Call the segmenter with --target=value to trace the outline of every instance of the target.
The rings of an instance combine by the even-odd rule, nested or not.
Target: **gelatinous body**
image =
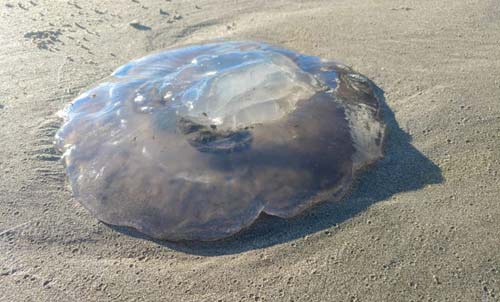
[[[252,42],[224,42],[170,50],[133,61],[119,68],[107,79],[75,100],[63,113],[65,121],[56,137],[56,144],[62,151],[72,189],[78,200],[99,219],[107,223],[132,227],[153,237],[171,240],[213,240],[231,235],[252,223],[262,212],[282,217],[292,217],[321,200],[338,200],[350,189],[356,171],[381,158],[384,129],[380,116],[380,105],[370,81],[341,64],[265,44]]]

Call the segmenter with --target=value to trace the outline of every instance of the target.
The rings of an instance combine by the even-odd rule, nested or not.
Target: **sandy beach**
[[[496,0],[411,0],[259,1],[101,0],[3,0],[0,9],[0,301],[384,301],[500,301],[500,2]],[[384,117],[388,129],[385,158],[361,175],[351,194],[339,202],[324,202],[296,218],[288,220],[265,216],[244,232],[223,241],[200,243],[192,242],[176,243],[152,240],[123,228],[107,226],[94,219],[72,196],[58,152],[53,148],[53,137],[60,124],[55,114],[85,89],[129,61],[159,50],[218,39],[262,41],[345,63],[374,81],[385,92]]]

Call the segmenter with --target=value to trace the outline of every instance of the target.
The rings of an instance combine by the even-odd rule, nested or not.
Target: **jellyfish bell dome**
[[[229,236],[252,224],[262,212],[285,218],[295,216],[321,200],[339,200],[350,188],[357,171],[381,158],[385,126],[380,115],[380,103],[373,83],[344,65],[259,42],[221,42],[168,50],[132,61],[119,68],[109,77],[74,100],[63,112],[63,124],[56,136],[56,146],[62,151],[69,181],[76,199],[100,220],[110,224],[132,227],[152,237],[170,240],[214,240]]]

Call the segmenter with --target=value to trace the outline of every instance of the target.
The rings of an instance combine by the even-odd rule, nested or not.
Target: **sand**
[[[0,301],[411,301],[500,301],[500,3],[496,0],[397,1],[393,0],[277,1],[166,1],[162,0],[104,1],[7,0],[0,3]],[[153,241],[127,230],[109,227],[97,221],[71,197],[59,157],[50,143],[59,123],[53,115],[85,88],[128,61],[158,50],[217,38],[266,41],[305,53],[343,61],[376,82],[385,92],[385,117],[389,130],[385,159],[361,176],[352,194],[339,203],[325,202],[292,221],[263,217],[255,226],[227,241],[207,243],[174,243]]]

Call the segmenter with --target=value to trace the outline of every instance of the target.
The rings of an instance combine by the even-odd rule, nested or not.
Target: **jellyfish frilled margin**
[[[119,68],[109,77],[74,100],[63,112],[64,123],[56,135],[56,146],[61,150],[69,181],[76,199],[98,219],[109,224],[131,227],[154,238],[173,240],[214,240],[229,236],[250,225],[262,212],[285,218],[294,216],[320,201],[341,199],[350,188],[357,171],[381,158],[385,127],[381,118],[380,103],[374,86],[369,80],[340,63],[302,54],[266,44],[253,42],[222,42],[168,50],[133,61]]]

